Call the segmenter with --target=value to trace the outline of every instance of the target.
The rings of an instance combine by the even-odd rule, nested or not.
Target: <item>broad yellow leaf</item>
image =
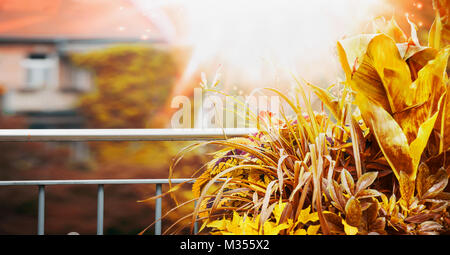
[[[377,86],[377,90],[382,91],[384,90],[385,96],[381,103],[385,104],[386,98],[389,104],[389,108],[385,108],[388,112],[393,113],[400,111],[409,106],[406,103],[408,85],[411,84],[411,78],[408,65],[406,63],[401,57],[395,42],[388,36],[381,34],[373,38],[368,45],[364,60],[367,64],[369,66],[361,71],[365,71],[371,70],[368,77],[373,76],[372,72],[375,71],[382,83],[366,82],[364,83],[355,81],[358,92],[366,93],[364,90],[368,87],[373,87]],[[364,81],[365,73],[361,72],[360,75],[359,81]],[[371,98],[372,94],[367,93]],[[358,69],[356,73],[360,72]]]
[[[317,235],[318,230],[320,229],[320,225],[310,225],[307,230],[307,234],[310,235]]]
[[[447,64],[450,52],[450,46],[438,51],[434,59],[428,61],[426,65],[418,71],[418,76],[416,81],[411,85],[410,90],[408,94],[408,98],[409,104],[414,105],[421,104],[427,101],[432,95],[431,99],[435,102],[433,102],[435,107],[438,99],[445,89],[445,83],[447,75],[446,72]],[[433,55],[432,50],[429,51],[430,56],[426,57],[425,60]]]
[[[438,49],[440,48],[441,37],[442,31],[442,24],[440,15],[438,11],[436,11],[436,16],[434,21],[430,29],[428,37],[428,46],[433,48]]]
[[[443,99],[443,95],[445,92],[445,84],[447,80],[447,76],[445,71],[447,66],[447,60],[450,54],[450,47],[447,47],[439,52],[434,60],[429,61],[418,73],[418,77],[412,85],[412,89],[408,98],[409,103],[416,106],[399,113],[393,116],[402,128],[414,153],[421,154],[428,140],[430,129],[440,124],[435,122],[437,120],[439,108],[439,102]],[[422,128],[421,138],[419,139],[418,131]],[[420,155],[413,155],[416,159],[420,158]],[[422,144],[418,143],[420,140]]]
[[[342,223],[344,226],[344,230],[346,234],[347,235],[356,235],[358,232],[358,228],[350,225],[349,225],[343,218]]]
[[[439,51],[433,48],[413,46],[407,45],[409,44],[403,45],[397,45],[402,55],[402,50],[405,51],[406,56],[402,57],[407,60],[406,61],[410,69],[411,77],[413,81],[417,79],[418,73],[429,61],[434,59]]]
[[[397,178],[399,180],[399,172],[403,171],[410,175],[414,174],[414,165],[407,139],[400,126],[384,108],[361,93],[355,97],[355,104],[358,105],[365,123],[369,126],[375,137],[385,157]]]
[[[300,222],[304,224],[311,221],[312,222],[319,220],[318,214],[317,212],[311,213],[310,212],[310,205],[308,208],[301,210],[298,220]]]
[[[288,228],[290,226],[286,223],[280,224],[273,223],[273,222],[266,221],[264,224],[264,235],[277,235],[280,231]]]
[[[360,61],[361,61],[363,56],[366,52],[368,44],[376,34],[363,34],[354,36],[338,41],[338,52],[341,63],[346,74],[352,70],[356,70],[359,66]],[[350,76],[346,77],[350,79]]]
[[[372,59],[367,54],[370,45],[375,38],[383,36],[389,40],[395,45],[391,38],[385,35],[369,34],[364,34],[345,39],[338,42],[338,52],[340,61],[346,75],[348,85],[357,92],[366,94],[366,96],[370,97],[381,105],[390,112],[390,106],[389,101],[386,95],[386,90],[384,89],[382,80],[376,69],[374,68]]]
[[[368,97],[382,106],[386,110],[390,113],[392,113],[390,104],[384,88],[382,82],[381,78],[371,64],[369,58],[365,56],[363,57],[362,62],[357,71],[353,74],[351,83],[350,83],[352,90],[356,91],[356,93],[364,93],[366,97]]]
[[[413,175],[412,173],[411,178],[415,179],[420,159],[423,152],[428,142],[428,140],[435,124],[438,115],[437,111],[433,116],[420,125],[418,133],[416,138],[410,145],[411,156],[413,160],[414,170]]]
[[[349,64],[348,59],[346,53],[341,43],[338,40],[337,45],[337,49],[339,60],[344,71],[346,78],[347,82],[351,81],[352,72],[350,62]]]

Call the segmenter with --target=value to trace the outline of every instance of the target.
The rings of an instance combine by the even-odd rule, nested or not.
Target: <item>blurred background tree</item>
[[[163,121],[152,119],[156,111],[164,106],[179,71],[175,61],[170,51],[156,48],[148,45],[121,45],[82,54],[74,55],[72,59],[74,63],[92,70],[95,75],[95,90],[83,96],[80,101],[80,109],[88,121],[88,127],[97,128],[151,128],[162,127],[166,125]]]
[[[86,126],[90,128],[163,128],[168,126],[171,116],[158,114],[164,112],[171,99],[169,95],[181,70],[174,55],[176,51],[172,51],[147,45],[121,45],[113,47],[72,56],[73,62],[81,67],[90,69],[94,73],[95,89],[80,98],[79,108],[86,121]],[[167,178],[169,166],[172,159],[181,149],[189,144],[185,142],[91,142],[90,147],[96,164],[101,168],[120,168],[126,173],[123,178],[130,178],[130,169],[141,167],[148,170],[147,175],[140,178]],[[177,171],[177,177],[188,177],[197,169],[201,168],[201,162],[206,162],[202,157],[204,151],[199,150],[187,156],[184,160],[183,168]],[[177,194],[187,199],[191,196],[189,186]],[[139,193],[148,194],[148,188],[144,187]],[[182,213],[173,215],[169,220],[179,218]],[[152,221],[141,220],[144,225]],[[167,203],[173,202],[167,199]]]
[[[171,116],[163,116],[158,113],[163,111],[170,101],[169,95],[175,83],[181,68],[177,64],[173,51],[162,49],[147,45],[119,45],[113,47],[76,55],[72,57],[74,63],[82,67],[90,69],[94,74],[95,86],[93,91],[82,96],[79,103],[79,108],[86,121],[86,126],[90,128],[161,128],[168,127]],[[183,143],[163,142],[99,142],[91,144],[96,160],[103,164],[108,162],[123,165],[138,165],[160,167],[167,166],[172,157],[177,153]],[[160,179],[168,176],[161,175]]]

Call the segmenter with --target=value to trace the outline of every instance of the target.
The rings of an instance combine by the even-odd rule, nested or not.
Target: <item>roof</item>
[[[161,32],[152,20],[143,14],[131,1],[123,0],[41,0],[37,1],[33,0],[0,0],[0,38],[18,38],[27,39],[38,38],[42,40],[44,38],[63,38],[69,40],[114,38],[118,39],[129,38],[138,38],[143,40],[164,41],[165,39]]]

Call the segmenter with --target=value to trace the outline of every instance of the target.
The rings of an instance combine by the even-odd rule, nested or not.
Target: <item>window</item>
[[[51,75],[53,74],[55,65],[55,61],[47,56],[47,54],[35,53],[31,53],[23,62],[23,66],[25,69],[25,89],[33,90],[42,89],[49,85],[51,81]]]

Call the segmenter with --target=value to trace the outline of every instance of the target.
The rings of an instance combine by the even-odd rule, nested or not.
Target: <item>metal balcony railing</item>
[[[245,136],[258,131],[255,129],[233,128],[231,129],[0,129],[0,142],[11,141],[120,141],[194,141],[217,140],[233,137]],[[45,187],[51,185],[97,185],[97,235],[103,235],[104,205],[104,185],[131,184],[152,184],[156,185],[156,196],[162,194],[162,185],[168,183],[168,179],[106,179],[102,180],[29,180],[7,181],[0,181],[0,186],[38,186],[38,216],[37,235],[44,235],[45,217]],[[155,235],[161,235],[162,225],[160,218],[162,211],[162,199],[157,197],[155,207]],[[190,181],[190,179],[171,179],[171,183],[180,183]]]

